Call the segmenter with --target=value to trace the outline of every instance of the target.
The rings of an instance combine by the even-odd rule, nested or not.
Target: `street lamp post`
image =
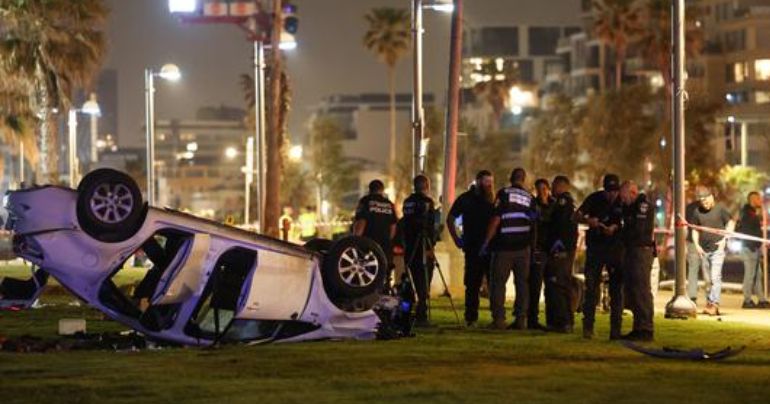
[[[93,151],[95,148],[96,138],[94,126],[95,119],[101,114],[100,108],[95,98],[93,93],[89,100],[84,103],[81,109],[72,108],[68,112],[68,154],[69,176],[69,186],[74,189],[77,185],[79,177],[79,162],[77,156],[77,117],[78,113],[83,113],[91,116],[91,147],[92,151],[91,158],[92,162],[96,161]]]
[[[145,87],[146,127],[146,149],[147,190],[147,198],[149,206],[154,206],[156,202],[155,159],[155,126],[154,91],[155,93],[154,79],[156,76],[169,81],[177,81],[182,77],[178,67],[172,64],[167,64],[162,66],[160,72],[155,72],[151,69],[145,69]]]
[[[420,173],[424,173],[424,163],[422,147],[424,139],[424,120],[423,97],[423,78],[422,74],[423,64],[423,0],[413,0],[412,7],[412,26],[413,48],[413,89],[412,112],[412,148],[413,154],[412,175],[413,177],[417,174],[418,168]]]
[[[450,12],[454,9],[453,5],[445,0],[435,0],[425,3],[421,0],[412,0],[412,14],[413,64],[413,86],[412,109],[412,151],[413,155],[412,168],[413,177],[418,173],[424,173],[427,154],[427,140],[424,135],[424,124],[425,120],[423,102],[423,12],[424,8],[445,12]]]
[[[687,227],[683,222],[685,217],[684,183],[685,179],[685,128],[684,115],[685,89],[684,85],[685,39],[684,23],[685,19],[685,0],[673,0],[672,5],[672,31],[673,55],[672,120],[674,175],[674,211],[675,233],[675,293],[671,301],[667,304],[665,314],[666,318],[690,318],[696,316],[697,306],[686,296],[686,252],[685,248]]]

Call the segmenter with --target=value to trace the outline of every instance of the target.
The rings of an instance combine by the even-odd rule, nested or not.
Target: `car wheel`
[[[314,252],[323,254],[327,254],[333,245],[333,241],[326,239],[318,238],[307,241],[304,245],[305,248]]]
[[[102,242],[121,242],[133,236],[139,229],[143,223],[147,208],[143,202],[141,192],[135,181],[127,174],[111,169],[98,169],[87,174],[81,181],[78,187],[77,216],[81,228],[92,237]]]
[[[338,302],[364,297],[374,294],[381,288],[387,269],[387,260],[381,248],[373,241],[364,237],[350,236],[334,242],[326,255],[322,271],[325,288],[331,299]]]

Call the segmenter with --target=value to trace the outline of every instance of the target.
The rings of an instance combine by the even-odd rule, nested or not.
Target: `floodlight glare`
[[[81,109],[82,112],[89,115],[98,117],[101,115],[100,106],[95,100],[91,99],[84,103]]]
[[[185,13],[196,12],[198,5],[197,0],[169,0],[169,11],[172,13]]]
[[[176,65],[172,64],[166,64],[162,66],[158,76],[166,80],[171,81],[178,81],[181,77],[181,73],[179,69]]]

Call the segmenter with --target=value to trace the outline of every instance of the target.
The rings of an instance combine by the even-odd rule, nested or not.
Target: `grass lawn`
[[[457,329],[445,299],[439,299],[434,314],[437,327],[423,331],[415,338],[392,341],[356,341],[246,346],[229,346],[219,349],[177,348],[137,352],[78,351],[42,354],[0,354],[0,403],[63,402],[142,402],[250,402],[558,402],[635,403],[688,402],[707,403],[770,402],[770,329],[732,323],[656,320],[658,345],[686,348],[698,346],[710,349],[747,344],[748,349],[740,356],[716,363],[680,362],[651,359],[608,341],[608,315],[598,315],[597,339],[588,342],[575,335],[548,335],[538,332],[501,332]],[[99,313],[87,308],[69,306],[72,299],[58,292],[43,298],[49,306],[26,312],[0,312],[0,334],[8,336],[30,335],[53,337],[59,317],[87,317],[89,332],[123,329],[119,324],[102,320]],[[482,323],[489,322],[489,314],[484,310]]]

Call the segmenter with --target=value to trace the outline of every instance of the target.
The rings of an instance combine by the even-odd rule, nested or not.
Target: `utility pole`
[[[413,89],[412,112],[412,150],[413,154],[412,171],[413,177],[419,173],[423,173],[425,161],[424,130],[423,87],[423,78],[422,74],[423,64],[423,0],[413,0],[412,5],[412,28],[413,50]]]
[[[459,121],[460,87],[460,72],[462,60],[462,31],[463,5],[461,0],[454,0],[454,9],[452,18],[450,39],[451,37],[448,84],[448,100],[444,149],[445,154],[444,161],[443,201],[444,205],[444,213],[448,211],[455,198],[455,189],[457,169],[457,140]]]
[[[675,252],[675,293],[671,301],[667,304],[665,314],[666,318],[676,318],[681,319],[692,318],[696,316],[697,308],[694,302],[689,299],[686,293],[686,236],[684,187],[685,181],[685,133],[684,110],[685,97],[684,74],[685,52],[685,31],[684,27],[685,15],[685,0],[673,0],[672,5],[672,17],[673,69],[672,101],[672,127],[673,141],[674,179],[673,183],[674,193]]]

